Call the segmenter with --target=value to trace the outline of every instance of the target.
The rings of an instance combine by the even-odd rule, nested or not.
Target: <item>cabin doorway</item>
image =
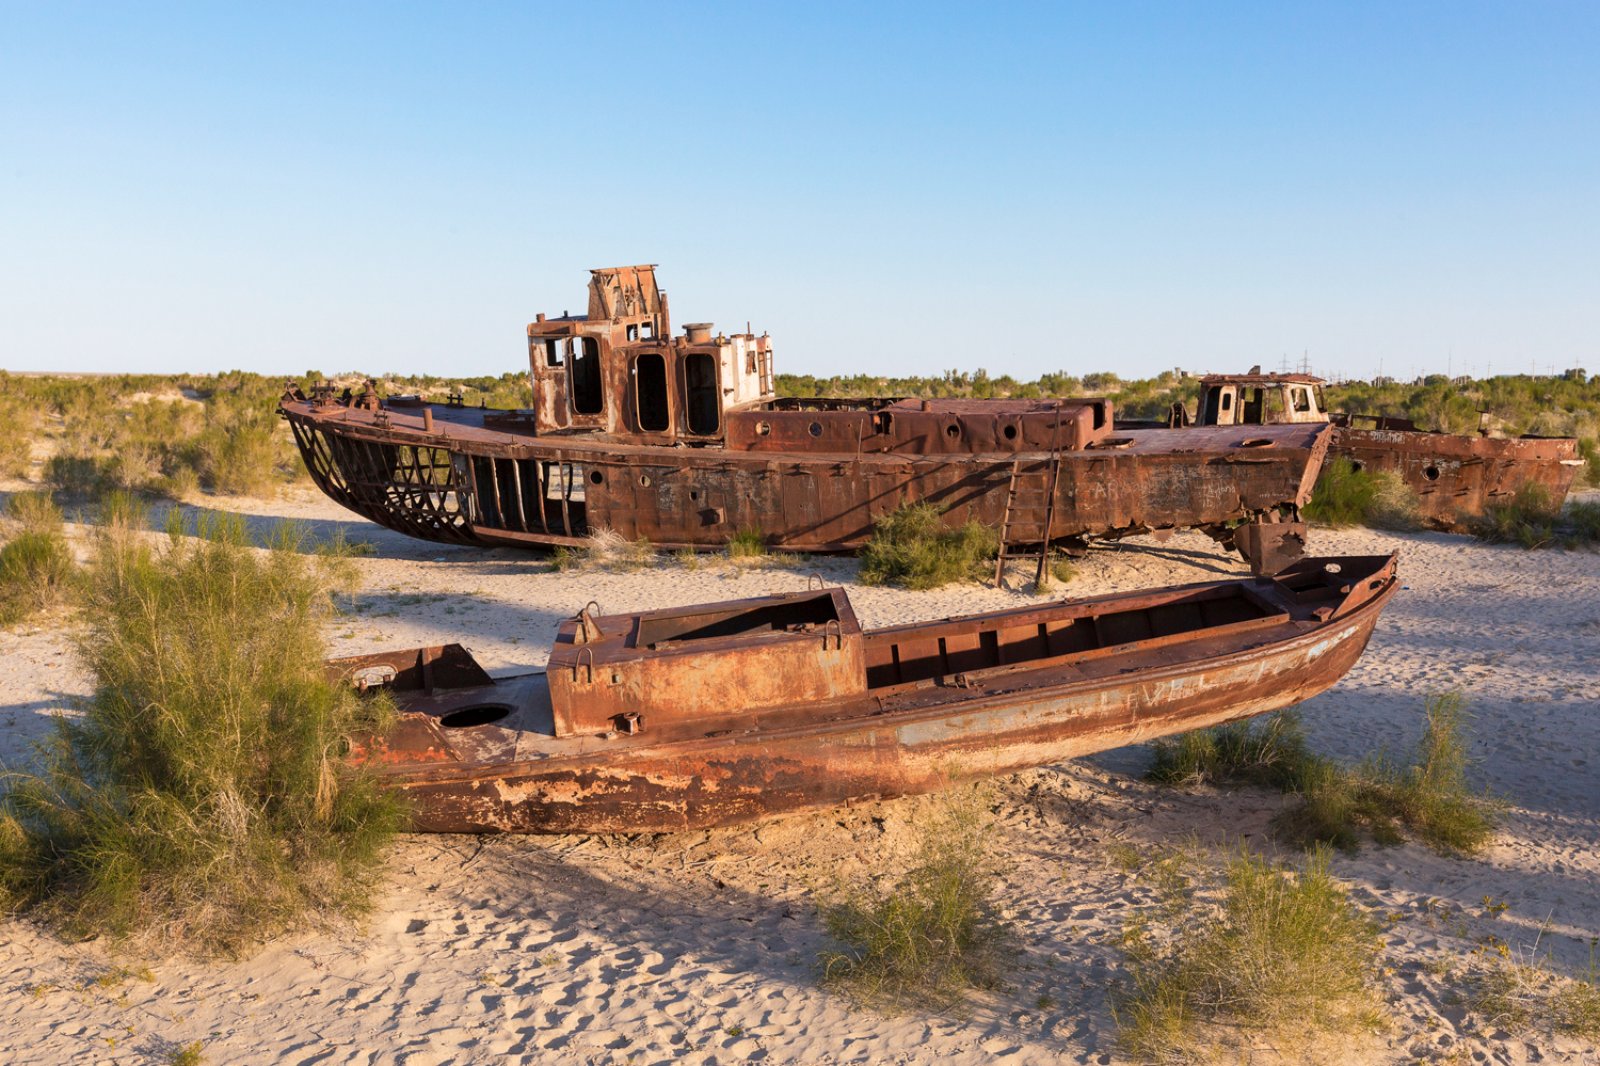
[[[717,363],[709,353],[693,352],[686,356],[684,362],[687,428],[690,434],[704,436],[714,435],[720,427],[720,402]]]
[[[634,371],[634,382],[638,427],[641,432],[664,432],[668,430],[670,414],[669,409],[666,363],[662,353],[647,352],[636,356]]]
[[[573,411],[581,415],[597,415],[603,411],[604,402],[601,367],[597,339],[590,337],[576,337],[569,340],[568,365]]]

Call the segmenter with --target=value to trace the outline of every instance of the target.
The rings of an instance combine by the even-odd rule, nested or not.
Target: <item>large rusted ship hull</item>
[[[1329,454],[1348,458],[1357,470],[1395,473],[1418,497],[1420,519],[1431,527],[1449,531],[1460,530],[1484,515],[1491,505],[1513,501],[1529,485],[1539,486],[1551,507],[1561,506],[1582,464],[1575,439],[1527,437],[1505,439],[1419,431],[1398,419],[1369,419],[1374,428],[1338,424]]]
[[[648,713],[621,729],[559,738],[561,714],[551,717],[551,696],[629,691],[628,662],[614,668],[589,645],[558,644],[549,673],[396,695],[404,711],[402,729],[374,753],[382,774],[411,800],[414,828],[425,831],[636,832],[715,827],[814,808],[930,791],[964,780],[1055,763],[1105,749],[1280,709],[1327,690],[1358,660],[1395,585],[1393,557],[1338,560],[1344,575],[1323,581],[1324,560],[1306,560],[1281,581],[1221,582],[864,633],[866,687],[860,698],[840,697],[743,712],[744,692],[718,686],[722,672],[772,645],[772,635],[729,650],[722,667],[668,672],[669,684],[683,685],[683,719],[656,724]],[[439,648],[334,663],[342,675],[439,656]],[[832,623],[818,629],[827,662],[851,661],[850,617],[842,641]],[[1075,626],[1101,634],[1100,644],[1077,653],[1050,654]],[[452,719],[497,707],[511,716],[501,723],[450,730]],[[1198,617],[1222,609],[1209,626],[1161,635],[1187,611]],[[668,692],[667,708],[680,707],[676,692]]]
[[[1064,452],[925,453],[828,450],[783,452],[638,444],[592,434],[537,435],[513,414],[441,405],[392,407],[374,411],[286,398],[282,407],[314,482],[331,498],[367,519],[419,538],[485,546],[570,546],[601,527],[665,547],[718,548],[740,530],[759,530],[775,550],[848,551],[865,544],[877,520],[906,501],[932,501],[953,525],[975,519],[1005,532],[1010,546],[1118,537],[1153,530],[1199,527],[1225,538],[1230,524],[1266,515],[1289,515],[1307,500],[1331,437],[1326,425],[1128,431],[1100,446]]]

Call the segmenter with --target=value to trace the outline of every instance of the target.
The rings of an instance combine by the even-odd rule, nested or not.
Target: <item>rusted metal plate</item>
[[[415,828],[442,831],[633,832],[713,827],[810,808],[935,789],[956,781],[1059,761],[1106,748],[1274,710],[1314,695],[1336,682],[1358,658],[1396,585],[1393,556],[1303,560],[1275,578],[1210,583],[863,632],[860,693],[749,707],[741,691],[718,684],[728,657],[711,644],[699,686],[680,689],[686,706],[638,729],[559,732],[550,675],[530,674],[461,689],[395,694],[405,712],[394,735],[360,751],[411,799]],[[683,638],[683,643],[773,639],[759,624],[748,632]],[[451,727],[452,715],[504,708],[495,721]],[[680,655],[672,668],[688,677],[698,670]]]

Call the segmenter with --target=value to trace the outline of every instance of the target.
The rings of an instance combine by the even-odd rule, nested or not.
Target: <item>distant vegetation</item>
[[[1473,434],[1479,429],[1480,411],[1488,414],[1488,429],[1498,437],[1526,434],[1578,437],[1589,484],[1600,486],[1600,426],[1600,376],[1592,380],[1580,369],[1559,377],[1503,376],[1480,380],[1434,374],[1410,383],[1349,381],[1326,386],[1326,399],[1333,412],[1408,418],[1424,429]],[[777,375],[776,390],[783,397],[856,396],[939,398],[1020,398],[1109,396],[1119,416],[1137,419],[1164,418],[1174,402],[1185,402],[1192,414],[1198,395],[1198,378],[1170,371],[1149,379],[1124,379],[1113,373],[1047,374],[1033,381],[952,370],[938,377],[909,377]],[[1246,367],[1215,367],[1217,373]]]
[[[1311,752],[1295,710],[1190,733],[1157,743],[1150,779],[1167,784],[1239,784],[1269,787],[1296,794],[1301,802],[1280,815],[1279,830],[1300,841],[1330,844],[1347,850],[1358,847],[1363,829],[1381,843],[1398,843],[1403,826],[1440,852],[1466,855],[1481,850],[1493,835],[1495,802],[1468,786],[1465,703],[1460,693],[1443,693],[1426,699],[1424,733],[1412,758],[1401,765],[1381,756],[1354,767],[1345,767]]]
[[[284,382],[280,378],[237,372],[208,375],[23,376],[0,373],[0,477],[27,477],[70,495],[90,496],[115,488],[184,498],[198,492],[264,495],[306,476],[287,429],[274,412]],[[1335,412],[1406,417],[1426,428],[1471,433],[1479,427],[1479,411],[1488,411],[1487,427],[1498,436],[1533,434],[1578,437],[1584,458],[1600,459],[1600,383],[1575,370],[1564,377],[1505,376],[1479,381],[1433,375],[1410,384],[1349,382],[1327,386],[1327,400]],[[1199,379],[1170,371],[1148,379],[1124,379],[1113,373],[1047,374],[1027,382],[980,370],[923,377],[777,375],[776,388],[780,397],[855,396],[982,398],[1111,397],[1124,419],[1164,419],[1175,401],[1195,408]],[[533,402],[527,372],[517,369],[494,377],[386,376],[376,378],[381,395],[415,393],[440,403],[454,394],[466,405],[524,409]],[[30,460],[35,442],[45,444],[52,457],[38,464]],[[346,373],[333,380],[359,390],[363,376]],[[1600,460],[1584,469],[1590,484],[1600,484]],[[293,379],[304,389],[323,376],[310,371]]]
[[[8,772],[0,799],[0,909],[30,909],[71,936],[159,937],[161,951],[179,943],[203,952],[230,952],[294,923],[308,911],[359,911],[374,888],[384,840],[399,825],[399,806],[371,777],[342,764],[348,735],[382,725],[388,704],[362,700],[324,677],[321,625],[328,618],[338,561],[304,551],[288,530],[267,553],[253,549],[237,516],[207,516],[193,538],[174,525],[163,548],[145,530],[144,510],[125,493],[109,498],[84,589],[79,651],[96,684],[81,717],[61,718],[29,771]]]

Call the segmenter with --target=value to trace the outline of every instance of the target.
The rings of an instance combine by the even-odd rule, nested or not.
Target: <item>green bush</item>
[[[1385,471],[1376,473],[1357,469],[1352,461],[1342,456],[1337,456],[1325,463],[1303,514],[1310,521],[1334,527],[1359,526],[1397,530],[1411,530],[1419,527],[1420,500],[1396,473]]]
[[[0,898],[13,907],[30,907],[71,935],[160,933],[164,948],[178,940],[201,952],[233,952],[317,909],[359,911],[375,885],[383,843],[399,822],[400,808],[370,774],[344,766],[345,737],[381,725],[386,704],[363,701],[325,679],[320,628],[333,608],[320,557],[304,555],[292,532],[283,532],[271,552],[254,551],[237,516],[205,516],[195,540],[180,536],[181,516],[164,551],[153,546],[138,515],[121,506],[103,530],[85,591],[87,628],[78,648],[96,683],[81,719],[60,719],[33,772],[13,774],[0,804]]]
[[[9,500],[6,512],[7,523],[15,532],[0,550],[0,626],[11,626],[68,598],[76,586],[77,568],[73,553],[65,538],[62,514],[46,493],[19,493]]]
[[[1309,1043],[1321,1035],[1367,1031],[1381,1025],[1381,1008],[1373,989],[1380,943],[1371,921],[1358,910],[1329,871],[1328,851],[1318,848],[1296,869],[1284,868],[1244,851],[1225,868],[1220,901],[1213,907],[1202,906],[1195,894],[1166,894],[1160,925],[1139,918],[1123,928],[1131,986],[1112,1003],[1122,1049],[1142,1061],[1168,1063],[1203,1061],[1217,1054],[1241,1052],[1264,1037],[1279,1045]]]
[[[957,528],[947,528],[938,509],[930,503],[905,503],[876,523],[872,536],[861,552],[860,579],[868,585],[890,584],[911,589],[930,589],[955,581],[978,577],[983,564],[994,558],[999,548],[997,533],[975,520]]]
[[[1494,543],[1516,543],[1527,549],[1543,547],[1556,542],[1560,504],[1553,502],[1547,489],[1536,483],[1524,484],[1509,502],[1490,504],[1473,529],[1479,539]]]
[[[888,1011],[914,1004],[949,1005],[971,988],[991,986],[997,980],[997,951],[1007,935],[993,907],[994,872],[983,847],[989,824],[977,793],[961,798],[946,798],[935,815],[916,824],[919,842],[911,868],[890,887],[849,890],[824,909],[825,925],[843,949],[821,953],[825,982],[871,1005]]]

